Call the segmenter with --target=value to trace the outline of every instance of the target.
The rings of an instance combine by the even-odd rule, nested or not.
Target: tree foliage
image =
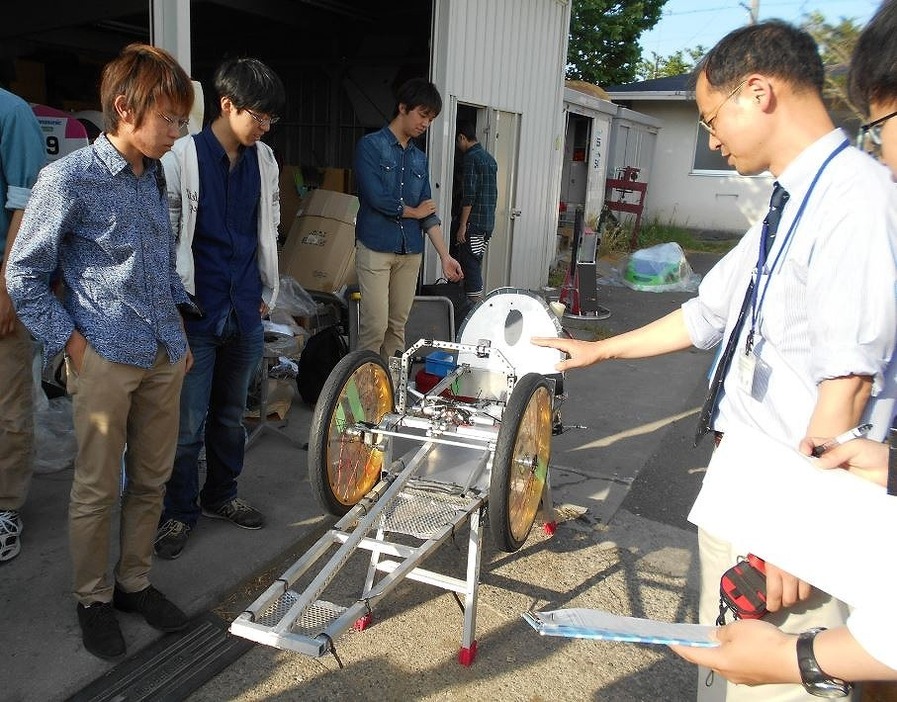
[[[847,74],[851,56],[862,28],[849,18],[841,18],[837,24],[830,24],[818,10],[805,15],[801,25],[816,40],[826,71],[824,95],[835,110],[844,108],[861,121],[864,116],[860,109],[850,101],[847,88]]]
[[[662,57],[655,52],[651,52],[651,58],[642,57],[637,64],[635,74],[636,80],[649,80],[680,75],[691,72],[696,64],[707,51],[701,44],[693,49],[680,50],[666,57]]]
[[[638,42],[640,35],[658,23],[665,0],[572,0],[570,32],[568,46],[566,77],[605,86],[629,83],[634,79],[641,54],[641,49]]]

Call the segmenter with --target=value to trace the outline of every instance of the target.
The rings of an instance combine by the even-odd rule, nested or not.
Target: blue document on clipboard
[[[542,635],[664,645],[675,644],[699,647],[715,647],[720,643],[712,636],[717,627],[685,623],[670,623],[618,615],[601,610],[582,608],[568,608],[559,610],[536,612],[530,611],[522,613],[523,618]]]

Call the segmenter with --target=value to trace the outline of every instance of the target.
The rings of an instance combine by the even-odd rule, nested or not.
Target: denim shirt
[[[109,361],[145,368],[152,367],[160,344],[173,364],[186,353],[186,341],[176,304],[188,300],[176,270],[174,240],[168,215],[162,166],[158,161],[146,161],[146,170],[137,178],[126,160],[103,134],[91,144],[43,168],[35,185],[7,265],[7,289],[21,320],[44,345],[46,361],[61,351],[75,328],[83,335],[95,351]],[[50,282],[59,276],[63,284],[61,300],[55,295]]]
[[[415,207],[431,197],[427,157],[411,140],[404,149],[387,125],[379,131],[365,136],[358,143],[355,155],[355,168],[360,206],[356,222],[356,239],[372,250],[393,253],[422,253],[424,245],[423,232],[441,222],[435,214],[421,220],[401,216],[405,205]]]

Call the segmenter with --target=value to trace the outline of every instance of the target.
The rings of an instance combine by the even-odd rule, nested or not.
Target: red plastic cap
[[[459,652],[458,656],[458,660],[461,665],[468,667],[473,663],[477,652],[477,642],[475,639],[469,648],[462,647]]]

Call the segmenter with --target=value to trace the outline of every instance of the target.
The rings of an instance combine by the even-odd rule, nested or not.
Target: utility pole
[[[751,0],[749,8],[743,1],[738,4],[749,12],[748,22],[751,26],[758,22],[759,14],[759,0]]]

